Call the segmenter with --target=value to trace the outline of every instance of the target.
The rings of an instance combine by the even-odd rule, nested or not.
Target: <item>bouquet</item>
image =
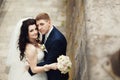
[[[58,69],[62,72],[61,73],[65,74],[70,71],[72,64],[68,56],[62,55],[58,57],[57,60],[58,63],[57,64]]]

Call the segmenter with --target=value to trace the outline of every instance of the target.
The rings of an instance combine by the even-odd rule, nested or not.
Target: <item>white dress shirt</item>
[[[49,32],[45,34],[45,39],[44,44],[46,42],[48,37],[49,37],[50,34],[53,29],[53,28],[52,24],[51,27],[49,31],[47,31]]]

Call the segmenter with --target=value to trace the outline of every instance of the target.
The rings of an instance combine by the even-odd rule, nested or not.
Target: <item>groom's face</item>
[[[49,31],[50,27],[51,23],[50,25],[50,20],[40,20],[36,21],[37,26],[40,33],[41,32],[43,34],[45,34]]]

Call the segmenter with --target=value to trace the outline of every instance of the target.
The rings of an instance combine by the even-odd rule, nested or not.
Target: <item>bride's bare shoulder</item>
[[[35,46],[31,44],[28,44],[27,43],[25,52],[31,54],[32,53],[36,53],[36,47]]]
[[[26,47],[26,49],[35,49],[35,46],[32,44],[27,44]]]

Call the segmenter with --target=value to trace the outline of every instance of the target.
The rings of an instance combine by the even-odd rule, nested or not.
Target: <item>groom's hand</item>
[[[25,56],[26,62],[25,61],[26,66],[25,64],[25,69],[28,70],[30,66],[29,61],[30,60],[26,57]]]
[[[29,65],[29,64],[25,66],[25,70],[28,70],[30,66]]]

